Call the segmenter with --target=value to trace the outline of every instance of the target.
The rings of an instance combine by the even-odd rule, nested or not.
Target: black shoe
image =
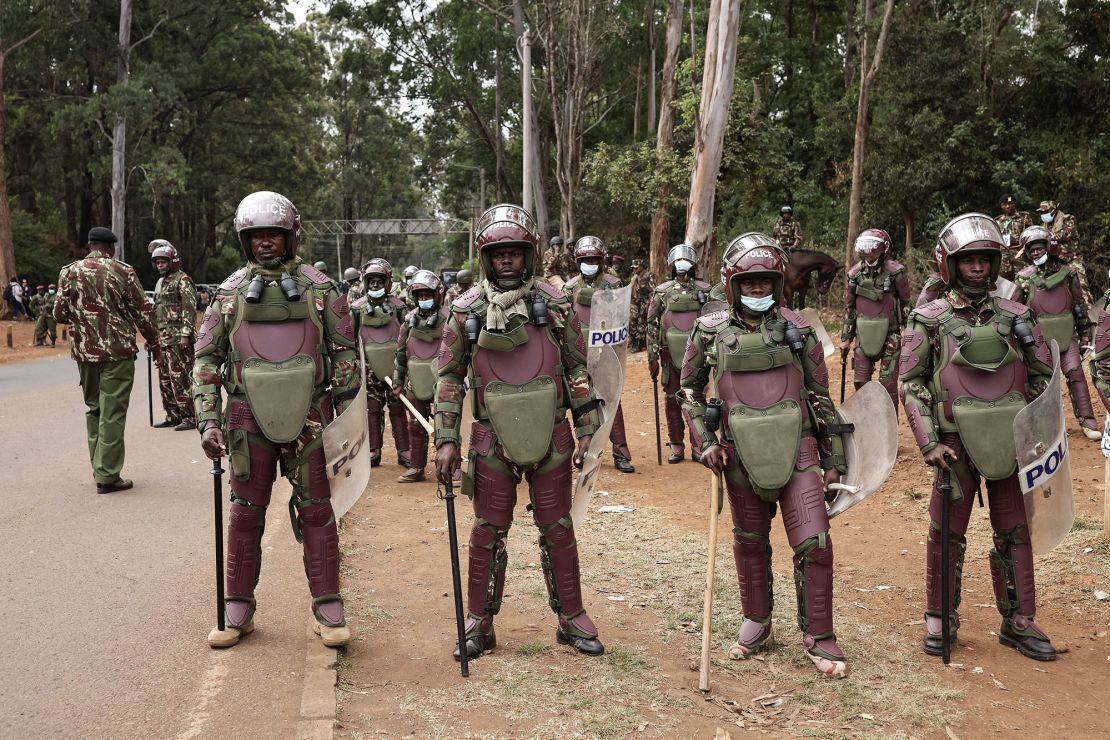
[[[181,422],[174,427],[175,431],[184,431],[197,429],[195,423],[191,421],[186,420]]]
[[[380,466],[382,457],[380,448],[377,450],[372,451],[370,458],[370,463],[372,468]]]
[[[923,652],[928,655],[941,657],[943,656],[942,635],[927,633],[923,641]],[[956,634],[954,630],[950,639],[950,650],[956,646]]]
[[[691,456],[693,463],[700,463],[702,458],[698,452],[692,450]]]
[[[1011,619],[1003,619],[998,638],[1000,644],[1017,649],[1023,655],[1029,658],[1040,661],[1054,661],[1057,657],[1057,652],[1046,635],[1029,619],[1019,615]],[[1014,621],[1024,622],[1024,628],[1019,628]]]
[[[614,455],[613,459],[614,461],[614,466],[619,472],[626,473],[634,473],[635,469],[628,458],[622,456]]]
[[[604,646],[596,635],[592,638],[584,637],[566,633],[561,629],[557,629],[556,634],[556,639],[559,644],[567,645],[571,646],[579,652],[586,655],[595,656],[601,656],[604,652]]]
[[[153,428],[166,428],[175,427],[177,424],[177,422],[167,419],[166,419],[161,422],[153,424]]]
[[[486,652],[491,651],[496,647],[496,636],[494,631],[487,635],[480,632],[477,632],[466,637],[466,647],[468,660],[476,659]],[[453,656],[456,661],[460,661],[460,653],[457,643],[453,652]]]
[[[407,450],[404,452],[398,452],[398,456],[397,460],[399,465],[407,469],[411,469],[412,467],[410,456]]]
[[[114,482],[106,484],[96,484],[97,494],[105,494],[127,490],[133,488],[133,481],[128,479],[123,479],[121,478]]]
[[[667,460],[668,464],[678,464],[684,460],[684,450],[680,452],[671,452]]]

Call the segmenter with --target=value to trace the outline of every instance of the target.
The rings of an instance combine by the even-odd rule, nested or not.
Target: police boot
[[[208,636],[208,644],[215,649],[227,648],[237,644],[242,636],[254,632],[255,626],[253,619],[255,608],[255,599],[233,599],[229,597],[225,601],[225,629],[221,631],[218,626],[212,628]]]
[[[370,450],[370,463],[372,468],[380,466],[382,457],[381,450],[380,448]]]
[[[468,615],[466,623],[465,639],[468,660],[476,659],[486,652],[491,651],[496,647],[496,638],[492,616],[488,616],[480,620]],[[457,642],[453,652],[453,657],[458,662],[461,658]]]
[[[584,611],[570,619],[559,615],[559,626],[556,632],[556,639],[559,644],[571,646],[580,653],[591,656],[599,656],[604,654],[604,647],[598,636],[598,631]]]
[[[183,420],[174,427],[175,431],[186,431],[195,429],[196,427],[195,423],[191,420]]]
[[[407,483],[420,482],[426,480],[425,467],[417,468],[411,467],[397,479],[399,483]]]
[[[173,421],[168,418],[160,422],[153,424],[153,428],[166,428],[175,427],[178,422]]]
[[[615,454],[613,455],[614,466],[619,472],[626,473],[634,473],[635,469],[629,458]]]
[[[771,646],[774,642],[773,626],[770,617],[764,622],[760,622],[755,619],[745,617],[741,625],[736,642],[729,648],[728,653],[729,658],[735,660],[744,660],[752,656],[765,646]]]
[[[1004,618],[999,632],[999,644],[1017,649],[1022,654],[1029,658],[1040,661],[1053,661],[1057,659],[1057,654],[1049,639],[1030,618],[1020,614],[1016,614],[1011,618]]]
[[[670,454],[667,460],[668,464],[676,464],[682,462],[684,459],[684,448],[682,444],[670,443]]]
[[[942,631],[942,620],[939,616],[926,615],[926,634],[923,640],[923,652],[932,656],[943,656]],[[950,617],[949,640],[950,649],[956,645],[959,622],[957,614],[953,611]]]
[[[407,449],[402,451],[398,451],[397,464],[407,469],[412,468],[412,464],[409,452]]]
[[[316,620],[313,626],[314,632],[321,637],[325,646],[336,648],[346,646],[350,640],[350,629],[346,626],[342,601],[335,597],[328,596],[314,599],[314,613]]]

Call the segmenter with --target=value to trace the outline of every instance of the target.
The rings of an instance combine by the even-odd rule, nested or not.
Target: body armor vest
[[[874,273],[862,269],[855,277],[855,289],[856,329],[860,348],[867,357],[874,359],[880,356],[888,334],[892,327],[899,326],[894,293],[894,278],[886,269],[880,269]],[[884,284],[889,281],[891,290],[883,290]]]
[[[1029,279],[1030,292],[1025,302],[1032,310],[1047,342],[1053,339],[1057,341],[1061,355],[1065,353],[1075,336],[1076,325],[1072,309],[1074,300],[1070,287],[1070,271],[1065,265],[1056,271],[1047,275],[1035,270]]]
[[[593,285],[588,283],[580,276],[570,286],[573,292],[572,306],[583,327],[589,327],[593,295],[598,290],[605,290],[616,286],[618,279],[602,274],[597,277]]]
[[[377,379],[393,376],[400,324],[401,312],[404,308],[403,302],[395,296],[386,296],[382,304],[376,305],[369,302],[355,310],[359,310],[359,333],[364,347],[364,358],[367,368]]]
[[[294,440],[303,428],[312,401],[325,391],[328,374],[326,348],[323,342],[323,324],[314,304],[314,293],[302,279],[297,280],[302,293],[299,301],[288,302],[279,287],[272,283],[266,286],[258,303],[248,304],[243,297],[248,285],[245,280],[234,292],[235,317],[229,333],[230,351],[225,371],[228,394],[245,394],[262,433],[273,442],[282,443]]]
[[[670,363],[676,370],[680,370],[688,339],[705,301],[708,297],[709,285],[698,280],[692,280],[685,285],[675,282],[667,289],[661,323],[662,345],[667,349]]]
[[[731,324],[718,332],[714,340],[716,360],[715,376],[717,391],[723,403],[723,429],[726,439],[732,441],[748,476],[757,489],[770,490],[781,488],[792,476],[802,436],[812,428],[804,388],[804,377],[801,362],[791,351],[784,339],[785,322],[769,320],[761,324],[758,331],[746,332]]]
[[[418,320],[417,325],[410,328],[406,345],[408,359],[407,364],[408,379],[414,395],[421,401],[429,401],[433,400],[436,383],[436,356],[439,348],[445,317],[441,312],[432,315],[436,318],[434,326],[429,327],[428,322],[431,317],[425,318],[415,315]]]

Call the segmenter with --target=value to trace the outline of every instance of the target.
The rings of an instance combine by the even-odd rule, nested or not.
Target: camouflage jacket
[[[633,318],[646,319],[646,311],[656,286],[654,278],[651,272],[645,269],[642,273],[633,275],[630,280],[632,312]]]
[[[435,444],[437,448],[448,442],[459,443],[465,377],[470,369],[472,346],[465,333],[465,323],[469,315],[475,315],[484,329],[488,303],[486,297],[488,282],[484,279],[456,299],[444,328],[438,358],[438,379],[435,404]],[[564,397],[575,415],[574,421],[576,436],[581,437],[594,434],[599,424],[599,415],[594,403],[595,397],[587,376],[585,347],[577,345],[572,336],[582,337],[581,325],[566,296],[544,280],[533,279],[523,300],[530,306],[539,298],[546,306],[548,322],[546,329],[552,339],[559,346],[566,392]],[[523,320],[518,315],[509,320],[507,332],[517,328]],[[480,378],[470,377],[470,391],[473,396],[476,385],[483,382]]]
[[[544,251],[542,259],[545,277],[557,276],[565,280],[576,272],[573,256],[564,245],[557,247],[550,247]]]
[[[214,296],[202,320],[196,344],[196,357],[192,375],[195,412],[199,431],[222,424],[221,391],[225,384],[232,385],[237,382],[234,362],[227,362],[231,351],[231,331],[245,303],[244,294],[253,276],[259,274],[269,280],[277,280],[284,271],[294,277],[304,301],[311,301],[323,329],[321,348],[326,356],[324,378],[316,387],[313,398],[318,398],[330,390],[336,416],[343,411],[360,389],[360,376],[356,349],[357,341],[346,298],[334,283],[317,269],[295,258],[269,271],[253,261],[229,277]],[[229,393],[237,391],[229,387]]]
[[[802,240],[802,234],[799,223],[795,220],[787,222],[780,218],[773,230],[771,235],[783,249],[797,248],[801,246]]]
[[[29,307],[31,314],[37,318],[41,316],[45,313],[49,314],[50,302],[49,296],[37,293],[30,298]]]
[[[61,269],[57,283],[58,291],[53,307],[53,315],[56,321],[69,324],[71,357],[78,362],[108,362],[135,358],[137,353],[135,335],[138,330],[150,344],[157,344],[158,338],[153,324],[151,308],[134,271],[130,266],[98,251],[91,251],[85,259],[73,262]]]
[[[1021,211],[1016,211],[1013,216],[1009,216],[1004,213],[996,216],[995,219],[999,226],[1004,238],[1009,237],[1006,245],[1009,250],[1017,250],[1019,247],[1019,238],[1022,232],[1027,228],[1033,225],[1032,217],[1029,212]]]
[[[1072,261],[1079,253],[1079,236],[1074,216],[1057,210],[1053,222],[1047,226],[1059,244],[1062,258],[1067,261]]]
[[[163,342],[176,341],[182,338],[192,340],[195,334],[196,292],[192,279],[182,271],[176,270],[166,274],[160,281],[154,300],[154,311],[156,327]]]

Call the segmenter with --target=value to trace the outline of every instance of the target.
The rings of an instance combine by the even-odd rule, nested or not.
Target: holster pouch
[[[304,426],[315,388],[315,363],[313,358],[299,353],[286,361],[274,362],[255,357],[247,359],[243,364],[242,381],[252,411],[262,434],[271,441],[277,443],[287,443],[297,438]]]
[[[953,401],[952,406],[954,420],[965,450],[978,471],[989,480],[999,480],[1007,478],[1017,470],[1015,438],[1012,431],[1015,417],[1026,404],[1023,394],[1018,391],[1012,391],[998,400],[990,401],[964,396]]]

